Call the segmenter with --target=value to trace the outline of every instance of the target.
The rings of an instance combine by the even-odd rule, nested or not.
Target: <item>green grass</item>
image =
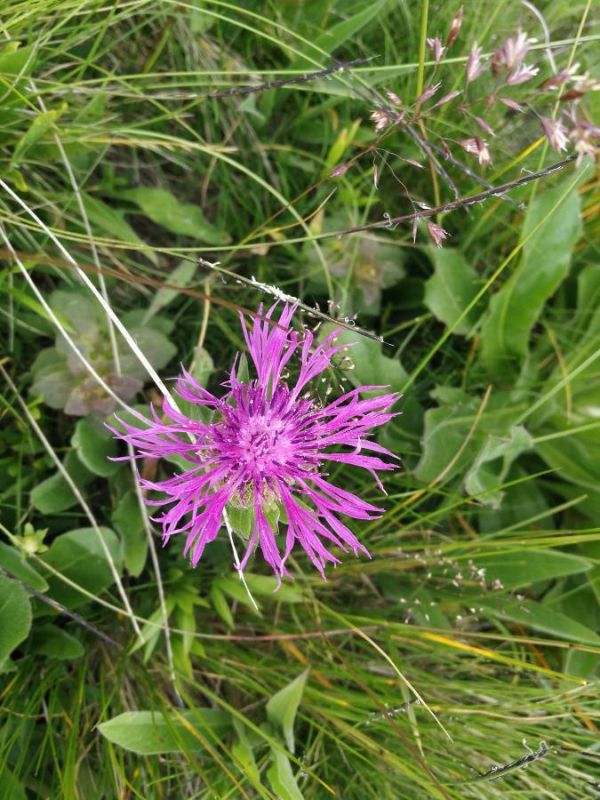
[[[11,800],[137,798],[417,799],[576,798],[600,796],[598,679],[600,659],[600,274],[598,267],[598,184],[592,165],[565,169],[510,194],[522,207],[495,197],[467,212],[438,213],[436,219],[451,235],[442,251],[433,249],[421,222],[414,242],[410,224],[351,236],[331,234],[412,211],[411,200],[437,206],[454,199],[451,189],[407,134],[395,128],[378,144],[379,180],[374,182],[370,88],[391,89],[410,103],[435,75],[446,92],[461,86],[465,59],[474,40],[488,53],[520,27],[539,40],[530,57],[549,75],[541,23],[520,3],[467,3],[461,36],[435,73],[426,36],[445,35],[458,5],[343,2],[253,3],[66,0],[0,2],[0,258],[2,360],[0,382],[0,785]],[[325,311],[329,297],[387,344],[348,331],[354,368],[331,370],[332,387],[388,382],[404,395],[380,441],[400,456],[400,468],[384,477],[385,499],[369,476],[338,467],[331,479],[387,510],[379,520],[352,528],[371,551],[371,560],[345,557],[324,583],[300,553],[289,560],[294,577],[279,589],[258,556],[246,576],[257,612],[236,576],[226,536],[211,545],[195,571],[183,560],[176,541],[163,551],[158,534],[140,511],[130,466],[107,461],[116,451],[92,413],[79,417],[64,413],[68,387],[87,376],[75,358],[69,368],[57,325],[72,336],[97,374],[110,383],[120,369],[107,366],[118,347],[121,370],[145,385],[130,401],[140,410],[161,395],[104,313],[111,308],[169,389],[181,363],[216,391],[242,342],[237,313],[272,299],[252,281],[272,285]],[[495,107],[490,113],[494,161],[483,177],[496,186],[560,160],[543,142],[534,113],[513,116]],[[593,3],[539,3],[559,68],[575,62],[599,74]],[[374,59],[328,77],[231,97],[207,95],[329,68],[332,59]],[[475,134],[468,116],[449,103],[427,125],[427,134],[456,141]],[[443,162],[465,198],[482,187]],[[83,412],[105,394],[92,377]],[[582,101],[592,119],[599,109],[597,92]],[[353,162],[346,174],[331,180],[332,168]],[[421,171],[401,159],[420,159]],[[98,304],[82,275],[98,290]]]

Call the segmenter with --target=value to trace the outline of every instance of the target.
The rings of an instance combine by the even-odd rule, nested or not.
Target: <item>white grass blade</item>
[[[142,493],[132,445],[128,443],[127,447],[129,462],[133,477],[134,488],[143,522],[157,585],[160,609],[164,627],[165,641],[169,674],[178,701],[183,705],[182,701],[176,688],[176,680],[170,631],[162,575],[146,507]],[[98,279],[102,296],[104,300],[104,307],[109,333],[112,354],[117,374],[122,375],[118,345],[114,327],[111,317],[106,311],[110,306],[110,301],[93,234],[81,195],[80,189],[60,137],[55,133],[54,138],[70,181],[89,242],[93,261],[98,271]],[[40,107],[45,111],[45,106],[40,96]],[[79,269],[78,274],[82,275]]]

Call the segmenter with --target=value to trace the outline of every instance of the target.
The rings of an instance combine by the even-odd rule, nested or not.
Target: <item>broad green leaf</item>
[[[551,468],[555,469],[560,477],[587,489],[597,490],[600,483],[600,437],[592,435],[591,431],[578,434],[566,435],[559,438],[536,442],[536,450]],[[566,434],[568,428],[563,428]]]
[[[69,396],[77,384],[78,378],[69,371],[65,356],[54,348],[49,348],[40,352],[40,356],[45,356],[45,358],[37,358],[32,367],[33,381],[30,392],[35,397],[39,395],[49,407],[61,410],[66,406]]]
[[[493,615],[501,619],[517,623],[529,629],[540,631],[554,637],[584,644],[600,645],[600,636],[592,630],[546,604],[539,603],[528,599],[519,600],[504,596],[494,597],[489,595],[478,597],[477,604]]]
[[[224,593],[213,580],[209,594],[213,607],[219,616],[230,630],[234,628],[234,621],[232,613]]]
[[[386,348],[378,342],[367,338],[353,331],[343,330],[338,335],[338,343],[351,345],[345,353],[354,365],[354,369],[345,373],[355,387],[367,385],[388,386],[391,391],[402,392],[408,376],[398,358],[392,358],[386,355],[386,351],[393,352],[392,348]],[[395,453],[401,454],[406,447],[407,436],[411,441],[413,447],[422,428],[423,420],[423,411],[413,392],[400,398],[394,409],[399,412],[399,416],[378,431],[378,438],[381,444]],[[323,325],[323,336],[329,335],[335,328],[334,324]]]
[[[148,326],[137,328],[127,326],[139,347],[156,370],[161,369],[176,355],[176,348],[162,331],[154,327],[159,318],[155,318]],[[123,373],[144,383],[148,380],[147,371],[136,356],[131,351],[129,347],[123,344],[120,350],[123,354],[121,358],[121,368]],[[127,324],[129,315],[124,315],[122,323]]]
[[[14,297],[20,303],[32,311],[44,321],[49,323],[49,328],[51,331],[54,324],[51,316],[44,306],[34,298],[29,296],[25,291],[21,291],[18,286],[13,285],[12,287],[8,287],[8,293]],[[55,311],[55,315],[69,334],[74,332],[73,327],[60,313]],[[35,372],[38,357],[49,350],[56,354],[55,348],[44,348],[38,352],[38,356],[31,369]]]
[[[521,426],[514,426],[503,436],[488,434],[473,464],[467,473],[465,479],[465,490],[480,502],[498,509],[504,494],[501,488],[502,484],[506,479],[514,460],[524,452],[531,449],[533,441],[526,429]]]
[[[209,352],[203,347],[195,347],[194,352],[193,361],[191,369],[191,373],[196,380],[201,386],[206,387],[209,381],[211,375],[214,370],[214,362]]]
[[[247,541],[251,535],[254,529],[254,507],[245,508],[229,504],[227,508],[227,512],[232,529],[243,537]]]
[[[22,122],[22,108],[27,102],[27,93],[26,84],[27,78],[31,72],[36,60],[36,51],[40,50],[37,43],[22,48],[20,41],[9,41],[0,52],[0,76],[2,76],[2,102],[0,110],[0,125],[8,125],[14,121]]]
[[[132,752],[143,755],[184,752],[203,749],[202,740],[207,739],[213,743],[215,739],[227,733],[231,727],[231,716],[224,711],[205,708],[199,708],[192,710],[170,711],[164,713],[160,711],[135,711],[125,712],[97,726],[100,733],[111,742]],[[198,731],[198,735],[194,735],[194,729]]]
[[[256,575],[245,571],[244,575],[249,588],[254,595],[270,597],[275,602],[296,603],[303,602],[304,596],[301,590],[294,585],[283,583],[278,587],[278,582],[274,575]]]
[[[525,587],[535,583],[574,574],[586,572],[593,567],[593,562],[586,558],[568,553],[551,549],[541,550],[522,549],[516,552],[481,554],[477,556],[475,560],[478,567],[486,569],[486,579],[489,583],[496,579],[500,580],[505,590],[510,590],[521,587]]]
[[[230,236],[213,225],[206,219],[202,210],[199,206],[181,202],[170,192],[164,189],[141,187],[120,192],[122,197],[136,204],[149,219],[173,233],[188,236],[205,243],[217,245],[226,243],[230,240]]]
[[[429,483],[443,474],[445,482],[460,474],[464,474],[480,455],[482,466],[491,467],[495,462],[489,459],[496,451],[500,459],[505,457],[509,462],[518,450],[529,441],[521,429],[511,429],[513,421],[518,415],[519,409],[510,393],[497,391],[492,393],[482,414],[482,398],[466,394],[461,388],[438,386],[430,395],[442,405],[426,412],[421,459],[415,469],[415,475],[422,481]],[[498,480],[493,478],[494,469],[489,476],[476,469],[471,478],[475,488],[481,483],[481,488],[498,485]],[[498,465],[498,476],[505,470],[502,465]],[[512,431],[510,437],[506,437],[506,430]]]
[[[65,103],[60,110],[50,110],[38,113],[23,136],[19,139],[13,153],[11,161],[11,166],[16,168],[28,150],[50,130],[52,129],[56,121],[67,107]]]
[[[352,331],[346,330],[340,330],[337,339],[337,344],[345,344],[350,345],[346,353],[354,365],[354,370],[347,375],[356,386],[371,385],[389,386],[393,391],[401,391],[407,379],[407,374],[398,359],[385,356],[380,343]],[[336,329],[334,324],[325,325],[323,334],[328,335]]]
[[[261,616],[261,612],[255,606],[249,597],[245,588],[236,573],[230,577],[220,577],[213,581],[213,585],[219,590],[223,592],[230,597],[246,606],[254,614]]]
[[[301,701],[304,689],[309,672],[308,668],[284,688],[271,697],[266,706],[267,718],[278,730],[282,732],[288,749],[291,753],[295,753],[294,724],[297,710]]]
[[[31,648],[34,652],[43,654],[50,657],[62,660],[71,660],[82,657],[85,651],[81,642],[76,638],[60,628],[51,624],[45,625],[36,625],[31,636]]]
[[[239,739],[231,746],[232,757],[237,761],[245,776],[252,781],[255,786],[262,786],[260,778],[260,773],[257,767],[250,741],[246,732],[246,728],[240,720],[236,718],[232,718],[233,726]]]
[[[108,459],[118,455],[117,443],[114,437],[97,416],[88,416],[79,420],[75,427],[75,432],[72,438],[71,443],[85,467],[97,476],[108,477],[116,473],[120,467],[120,463]]]
[[[553,529],[553,517],[549,512],[548,497],[542,488],[542,483],[523,467],[516,463],[511,469],[505,489],[501,506],[498,510],[482,505],[477,514],[478,522],[477,528],[481,534],[492,533],[514,526],[515,528],[526,527],[525,521],[535,517],[544,517],[544,528]]]
[[[28,800],[24,787],[17,777],[5,766],[0,768],[0,785],[6,798],[12,800]]]
[[[27,593],[20,583],[12,580],[0,573],[0,667],[10,654],[28,635],[31,625],[32,614],[30,601]]]
[[[153,250],[138,236],[134,230],[124,218],[124,212],[113,208],[98,198],[82,192],[82,198],[87,217],[92,225],[116,239],[130,245],[144,255],[156,266],[157,258]]]
[[[77,498],[61,473],[57,472],[34,487],[31,492],[31,504],[39,511],[44,514],[53,514],[70,508],[78,502]],[[74,451],[69,451],[64,461],[65,468],[77,486],[81,489],[91,482],[94,476],[79,460]]]
[[[318,50],[324,50],[332,55],[349,40],[376,18],[380,24],[395,5],[387,0],[378,0],[367,7],[359,6],[359,10],[350,16],[344,15],[343,20],[324,30],[312,40],[315,49],[310,51],[310,55],[322,60],[323,54]],[[312,65],[311,68],[315,69],[314,62],[301,58],[292,63],[292,67]]]
[[[190,32],[195,36],[204,35],[216,24],[216,19],[204,13],[204,7],[207,0],[191,0],[182,7],[182,11],[189,13],[189,20]]]
[[[34,45],[21,47],[21,41],[9,41],[3,48],[0,54],[0,74],[16,76],[22,73],[29,74],[34,62]]]
[[[143,517],[138,498],[134,491],[128,491],[121,498],[111,518],[113,525],[122,538],[125,565],[129,573],[136,577],[140,575],[145,565],[148,551],[148,540]]]
[[[267,771],[267,777],[275,793],[278,800],[304,800],[303,796],[297,784],[289,759],[284,753],[272,746],[271,750],[273,762]]]
[[[596,653],[572,649],[567,650],[564,657],[563,673],[590,680],[600,664],[600,655]]]
[[[197,263],[192,260],[182,260],[174,270],[164,278],[164,282],[170,286],[181,287],[187,287],[193,279],[197,269]],[[144,322],[146,322],[180,295],[177,289],[167,288],[161,288],[156,293],[144,315]]]
[[[93,528],[81,528],[58,536],[52,543],[48,551],[40,557],[43,561],[70,580],[76,583],[94,595],[99,594],[113,584],[113,574],[98,536]],[[71,609],[89,600],[86,596],[48,571],[46,576],[49,586],[48,593],[56,600]],[[120,543],[115,533],[110,528],[100,527],[100,532],[105,542],[117,572],[121,573],[122,563]]]
[[[577,303],[576,316],[574,322],[585,331],[586,337],[592,336],[600,332],[600,264],[593,263],[584,267],[578,277],[577,292]]]
[[[459,455],[472,427],[478,404],[476,398],[455,405],[452,407],[444,405],[440,407],[428,410],[425,414],[425,425],[423,437],[422,456],[414,471],[417,478],[421,481],[428,483],[436,479],[444,473],[447,481],[458,474],[473,457],[477,442],[472,439],[466,449]]]
[[[527,211],[522,235],[524,244],[521,262],[515,271],[492,299],[481,332],[481,356],[486,369],[498,380],[515,377],[527,353],[531,329],[540,315],[545,303],[568,274],[573,248],[581,234],[580,200],[572,179],[568,182],[537,196]]]
[[[449,327],[453,325],[477,294],[480,282],[478,275],[459,250],[450,248],[429,248],[429,254],[434,266],[434,274],[425,284],[424,303],[435,316]],[[479,311],[474,307],[454,329],[455,333],[465,335],[469,333],[479,318]]]
[[[98,340],[100,331],[98,306],[94,302],[92,297],[75,290],[64,290],[58,289],[51,294],[49,303],[53,311],[58,315],[60,320],[65,320],[68,324],[67,330],[71,332],[83,353],[87,355],[90,349]],[[72,350],[63,337],[59,336],[57,340],[57,350],[68,357],[72,357]],[[78,369],[83,369],[77,360]]]
[[[48,585],[46,581],[31,565],[26,559],[21,551],[10,545],[0,542],[0,566],[4,567],[10,574],[28,586],[38,591],[43,592],[48,589]]]

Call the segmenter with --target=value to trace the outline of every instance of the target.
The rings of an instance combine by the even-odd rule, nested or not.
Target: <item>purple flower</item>
[[[481,61],[482,48],[478,47],[477,43],[474,43],[471,50],[465,66],[466,78],[467,83],[470,83],[477,79],[481,74],[483,70],[483,65]]]
[[[202,387],[185,371],[177,382],[177,393],[183,400],[211,411],[211,421],[205,422],[187,417],[165,400],[162,406],[166,422],[153,410],[146,430],[121,422],[125,432],[112,429],[117,436],[135,446],[137,458],[180,456],[189,464],[185,470],[161,482],[141,481],[143,488],[161,492],[165,498],[147,501],[149,505],[170,506],[156,521],[162,523],[164,544],[175,534],[185,533],[184,552],[196,567],[207,545],[215,539],[221,528],[228,506],[247,509],[253,513],[253,528],[241,566],[243,570],[257,545],[278,578],[288,574],[285,564],[296,543],[301,545],[323,577],[327,562],[340,563],[327,546],[369,553],[338,515],[371,521],[384,511],[328,481],[326,462],[348,464],[368,470],[383,490],[377,471],[394,470],[394,465],[380,457],[394,458],[393,454],[369,438],[372,431],[395,416],[390,410],[398,395],[394,393],[360,396],[387,387],[367,386],[353,389],[327,405],[322,403],[316,390],[307,390],[308,385],[330,367],[335,356],[346,347],[336,343],[337,330],[317,345],[311,332],[298,333],[290,327],[295,307],[285,304],[277,323],[272,319],[275,305],[263,316],[262,305],[249,333],[242,319],[242,328],[257,377],[243,382],[238,378],[237,359],[224,386],[228,390],[219,399]],[[276,509],[286,521],[287,531],[278,543],[277,528],[269,520]],[[295,356],[300,365],[295,381],[288,381],[286,373]]]
[[[461,6],[452,21],[447,39],[446,46],[450,47],[458,37],[462,24],[464,15],[464,11],[462,6]]]
[[[566,149],[568,144],[568,130],[560,120],[555,120],[541,116],[539,118],[545,134],[550,144],[556,151],[560,152]]]
[[[432,49],[434,57],[436,64],[440,62],[444,53],[446,49],[442,44],[439,37],[431,37],[426,40],[427,45]]]
[[[438,248],[443,247],[443,242],[449,235],[446,230],[439,225],[433,222],[429,221],[426,224],[428,232],[434,244]]]
[[[524,64],[519,66],[509,73],[506,79],[506,85],[511,86],[518,85],[528,81],[539,73],[539,68]]]
[[[485,166],[490,163],[491,159],[488,147],[487,142],[479,137],[465,139],[460,141],[459,144],[466,152],[477,156],[480,165]]]
[[[382,130],[391,125],[401,123],[405,115],[405,112],[397,113],[390,110],[380,109],[375,109],[370,113],[370,118],[374,123],[374,127],[375,131]]]
[[[495,74],[497,74],[501,66],[505,66],[508,71],[513,71],[519,68],[528,52],[531,44],[536,40],[529,39],[523,31],[518,31],[518,33],[506,39],[502,46],[495,51],[492,58],[492,64]]]

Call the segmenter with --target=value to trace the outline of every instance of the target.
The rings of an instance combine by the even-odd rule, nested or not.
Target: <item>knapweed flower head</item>
[[[145,429],[121,422],[124,431],[112,431],[135,448],[138,458],[182,457],[189,467],[161,482],[142,480],[143,488],[161,493],[163,498],[146,500],[150,505],[169,506],[156,520],[162,524],[164,542],[181,533],[185,538],[184,552],[196,567],[207,545],[217,537],[229,508],[243,508],[253,513],[253,523],[241,565],[242,570],[257,547],[278,578],[288,574],[285,563],[296,544],[303,548],[322,576],[327,563],[338,563],[338,558],[328,549],[332,544],[344,551],[369,553],[340,517],[370,521],[384,511],[329,480],[328,465],[345,464],[368,470],[382,488],[377,472],[394,469],[393,454],[369,438],[372,431],[395,416],[390,410],[399,395],[380,392],[387,387],[367,386],[353,389],[325,405],[312,385],[323,385],[321,376],[345,347],[336,341],[337,330],[318,344],[310,331],[299,333],[291,328],[295,307],[285,304],[276,323],[273,316],[277,304],[264,314],[261,306],[250,332],[242,319],[242,328],[256,376],[241,381],[237,357],[224,385],[226,392],[218,398],[201,386],[186,371],[177,381],[177,394],[185,401],[210,410],[210,422],[189,418],[165,399],[162,418],[154,409]],[[272,510],[277,509],[287,528],[280,536]],[[289,380],[288,369],[297,376]]]

